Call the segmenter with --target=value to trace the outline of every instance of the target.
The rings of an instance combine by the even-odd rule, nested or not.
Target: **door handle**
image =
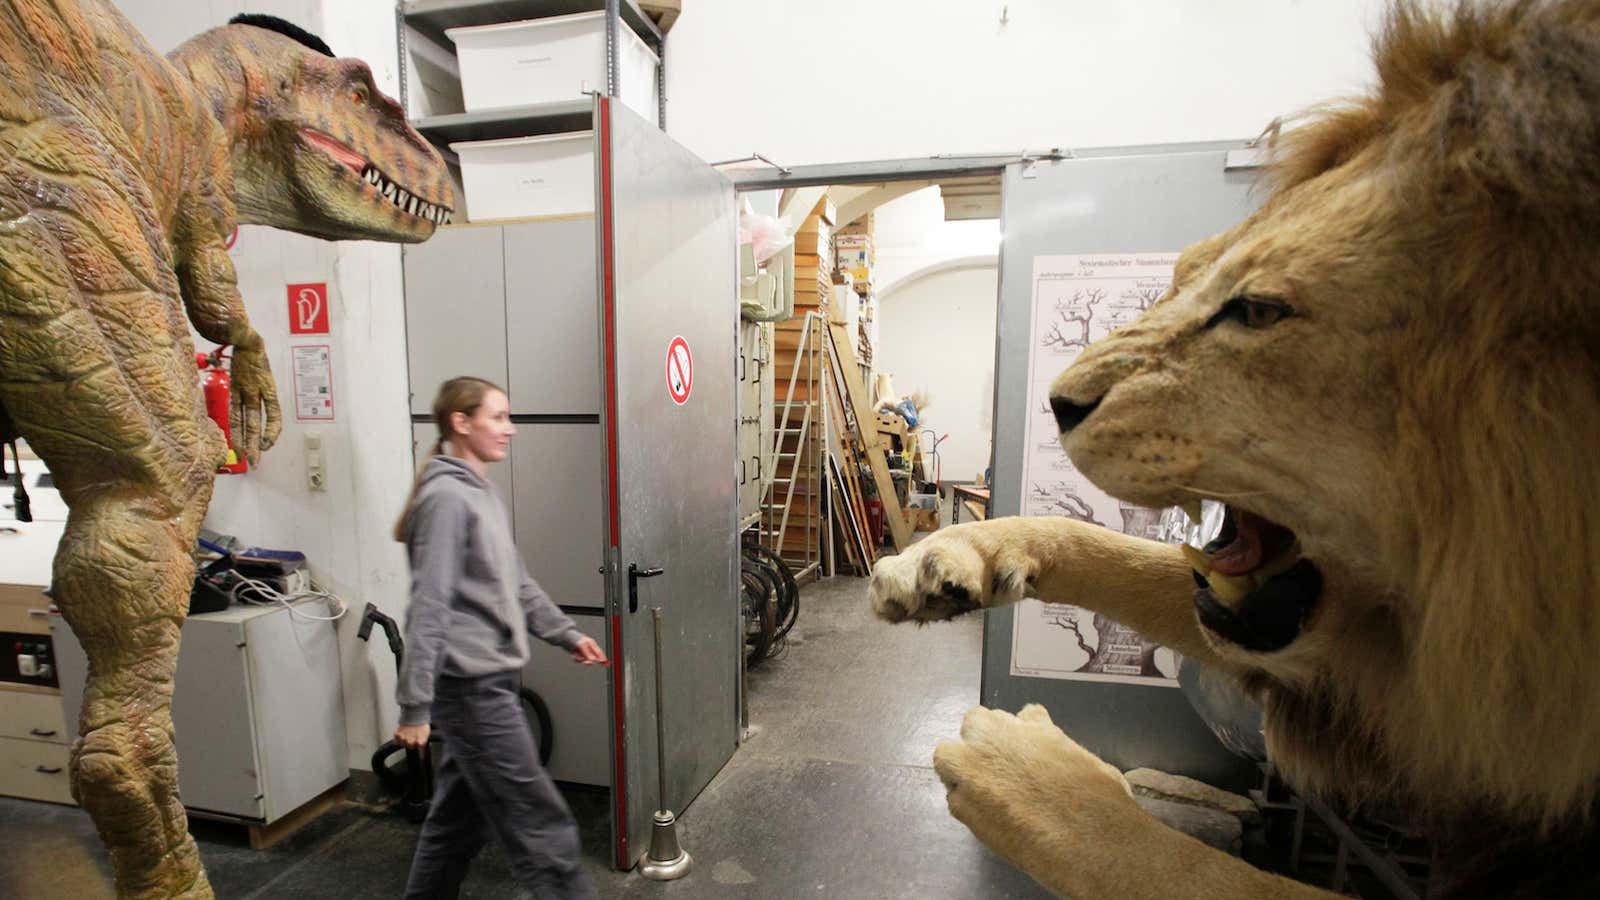
[[[54,766],[48,766],[43,764],[36,766],[35,771],[41,774],[59,774],[63,771],[62,767]]]
[[[759,483],[762,477],[762,458],[758,455],[752,457],[756,464],[755,466],[756,472],[756,479]]]
[[[660,567],[654,567],[641,569],[636,563],[630,563],[628,568],[629,590],[629,613],[636,613],[638,609],[638,583],[639,579],[655,577],[664,573],[664,569]]]
[[[739,462],[740,466],[740,475],[739,484],[742,485],[747,482],[747,470],[745,461],[742,457]]]
[[[55,736],[57,732],[53,729],[30,728],[30,735],[35,737],[46,738]]]

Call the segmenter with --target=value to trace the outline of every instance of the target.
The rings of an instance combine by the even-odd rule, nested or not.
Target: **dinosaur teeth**
[[[384,197],[392,200],[394,198],[396,187],[392,181],[384,180],[383,183],[382,192]]]

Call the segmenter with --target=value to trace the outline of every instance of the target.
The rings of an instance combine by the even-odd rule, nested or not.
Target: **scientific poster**
[[[1123,504],[1096,488],[1074,468],[1058,441],[1058,428],[1048,402],[1050,384],[1088,345],[1138,317],[1167,291],[1178,254],[1153,252],[1046,256],[1034,257],[1034,297],[1029,369],[1030,378],[1020,510],[1024,516],[1059,515],[1145,537],[1157,538],[1161,511]],[[1011,675],[1176,686],[1177,655],[1097,613],[1077,607],[1043,603],[1029,599],[1015,607]]]

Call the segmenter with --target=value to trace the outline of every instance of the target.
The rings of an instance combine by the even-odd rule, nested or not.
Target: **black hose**
[[[787,563],[780,555],[765,547],[758,544],[747,545],[747,550],[775,573],[780,589],[778,600],[778,627],[775,634],[775,641],[781,641],[793,627],[798,617],[800,589],[792,571]]]
[[[532,713],[529,724],[535,733],[541,765],[547,767],[553,751],[554,739],[554,727],[548,707],[537,693],[525,686],[519,690],[526,709]]]
[[[745,644],[748,649],[747,666],[754,667],[771,652],[775,621],[774,586],[769,574],[759,563],[749,559],[741,560],[741,580],[743,588],[742,609],[745,626]]]

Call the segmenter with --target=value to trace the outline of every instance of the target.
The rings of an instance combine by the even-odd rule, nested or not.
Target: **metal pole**
[[[606,95],[613,98],[619,95],[618,74],[618,32],[620,13],[620,0],[606,0],[605,6],[606,50],[607,76]]]
[[[674,880],[688,874],[693,860],[679,843],[675,829],[676,819],[674,813],[667,808],[662,652],[662,627],[661,608],[655,605],[652,609],[655,636],[656,714],[656,726],[658,742],[658,808],[653,817],[652,833],[649,851],[639,867],[640,874],[653,880]]]
[[[658,743],[658,810],[668,810],[666,800],[666,773],[665,750],[664,710],[662,667],[662,650],[663,644],[661,610],[659,606],[654,606],[652,610],[655,646],[655,678],[656,724]]]

